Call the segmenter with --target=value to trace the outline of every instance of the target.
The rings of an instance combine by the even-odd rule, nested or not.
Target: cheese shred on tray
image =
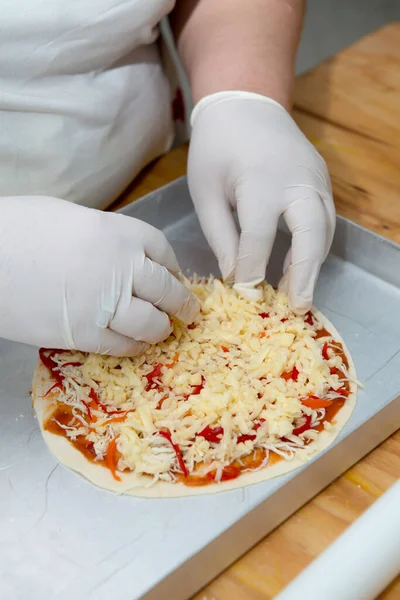
[[[295,457],[306,461],[313,445],[323,431],[335,429],[335,417],[351,394],[349,363],[341,342],[335,340],[311,311],[301,318],[290,311],[286,294],[264,284],[260,287],[264,295],[260,302],[250,302],[216,279],[194,279],[191,284],[192,291],[200,299],[201,313],[195,322],[188,326],[174,320],[173,331],[168,339],[149,348],[144,354],[130,359],[55,350],[40,350],[42,364],[51,372],[53,386],[46,395],[55,405],[43,428],[50,432],[65,436],[90,461],[110,470],[113,477],[119,481],[124,471],[148,476],[149,484],[159,481],[183,483],[190,486],[210,484],[237,478],[243,472],[266,468],[278,461],[289,461]]]

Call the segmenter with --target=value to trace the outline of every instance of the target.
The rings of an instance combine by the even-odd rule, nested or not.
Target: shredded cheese
[[[188,327],[174,319],[172,334],[168,339],[149,348],[145,354],[131,359],[70,352],[59,352],[52,357],[63,378],[63,388],[57,391],[57,402],[72,407],[73,420],[63,428],[67,437],[74,440],[83,435],[92,444],[97,460],[104,460],[109,443],[115,439],[119,455],[117,467],[119,471],[129,470],[160,480],[175,482],[185,469],[187,475],[213,473],[215,482],[222,480],[225,467],[250,455],[258,448],[265,450],[264,461],[258,468],[266,466],[271,451],[290,461],[294,456],[307,457],[308,441],[317,439],[320,433],[314,428],[324,422],[326,409],[305,407],[301,399],[316,397],[331,400],[346,397],[346,381],[335,372],[348,373],[331,336],[316,338],[316,332],[323,327],[313,318],[305,319],[291,312],[286,294],[264,284],[259,286],[261,298],[253,302],[212,277],[206,280],[194,278],[190,287],[200,301],[201,313],[195,322]],[[323,355],[326,341],[331,346],[326,359]],[[300,431],[307,418],[311,419],[307,431]],[[334,425],[326,421],[326,429],[332,429]],[[170,440],[159,432],[169,432]]]

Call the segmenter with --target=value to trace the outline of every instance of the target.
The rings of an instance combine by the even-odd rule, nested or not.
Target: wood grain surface
[[[338,213],[400,243],[400,23],[394,23],[375,32],[297,79],[295,92],[294,117],[301,128],[325,158],[331,174],[335,201]],[[400,476],[400,431],[389,439],[298,511],[197,595],[194,600],[267,600],[272,598],[336,538]],[[186,168],[187,146],[182,146],[155,162],[141,174],[113,208],[120,207],[184,174]],[[380,596],[380,600],[400,600],[400,577]]]

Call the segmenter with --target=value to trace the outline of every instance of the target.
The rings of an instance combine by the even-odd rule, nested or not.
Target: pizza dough
[[[309,441],[304,453],[295,451],[291,460],[285,459],[257,470],[242,472],[238,478],[200,486],[190,487],[181,482],[159,481],[155,482],[147,475],[124,471],[118,471],[119,481],[114,478],[110,469],[87,458],[81,451],[76,448],[66,436],[53,434],[46,428],[46,424],[51,417],[60,398],[60,393],[57,388],[48,393],[49,389],[57,383],[48,368],[40,361],[35,372],[33,384],[33,402],[43,434],[44,439],[52,453],[67,467],[79,473],[97,486],[116,492],[151,498],[163,498],[205,494],[234,489],[264,481],[289,472],[304,465],[306,461],[322,451],[332,443],[345,424],[354,409],[356,398],[356,376],[353,361],[341,337],[330,322],[318,311],[312,310],[314,323],[328,331],[333,338],[332,345],[341,344],[348,364],[348,391],[344,404],[337,413],[330,425],[319,433],[317,439]],[[273,291],[270,286],[264,286],[264,299],[257,308],[258,315],[265,315],[264,310],[274,308],[278,311],[284,310],[288,314],[287,301],[281,293]],[[275,325],[276,314],[272,312],[270,331],[271,342],[264,341],[266,346],[273,341],[274,337],[298,325],[298,317],[291,316],[280,319],[280,324]],[[276,303],[274,306],[271,298],[275,298]],[[212,394],[208,401],[212,402]],[[206,301],[203,297],[203,307]],[[300,459],[297,454],[303,454]],[[235,293],[230,289],[229,294]],[[195,285],[202,285],[201,281]],[[197,398],[190,398],[195,402]]]

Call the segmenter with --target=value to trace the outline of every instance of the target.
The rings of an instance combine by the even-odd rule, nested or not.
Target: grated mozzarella
[[[160,431],[170,431],[172,443],[178,447],[189,474],[213,472],[217,482],[221,480],[224,467],[252,453],[255,448],[262,448],[267,452],[262,467],[267,463],[270,451],[288,459],[307,456],[307,440],[317,440],[319,432],[314,429],[294,436],[293,431],[305,416],[310,416],[313,428],[324,420],[326,409],[311,409],[300,402],[310,395],[328,399],[341,397],[341,389],[346,381],[331,373],[330,368],[337,368],[350,377],[340,356],[336,354],[333,337],[315,338],[317,329],[322,327],[315,320],[312,326],[290,311],[286,294],[266,284],[260,285],[261,298],[253,302],[212,277],[206,280],[195,278],[190,288],[200,301],[201,312],[194,324],[188,327],[174,319],[172,333],[168,339],[149,348],[143,355],[130,359],[79,353],[59,353],[53,358],[64,378],[64,387],[57,395],[57,401],[72,407],[74,415],[79,422],[79,427],[65,426],[66,435],[73,440],[83,434],[92,443],[98,460],[104,460],[109,442],[117,437],[117,447],[120,454],[118,469],[149,475],[155,479],[174,482],[181,471],[175,449],[168,439],[160,435]],[[119,411],[126,419],[117,421],[100,406],[92,405],[87,409],[92,388],[107,411]],[[207,428],[224,430],[215,440],[208,440],[199,433]],[[332,345],[326,361],[322,355],[323,344],[328,341]],[[298,371],[298,378],[281,377],[294,369]],[[330,430],[335,426],[325,421],[324,428]],[[240,436],[250,435],[251,439],[239,440]],[[79,362],[81,366],[70,366],[71,362]]]

